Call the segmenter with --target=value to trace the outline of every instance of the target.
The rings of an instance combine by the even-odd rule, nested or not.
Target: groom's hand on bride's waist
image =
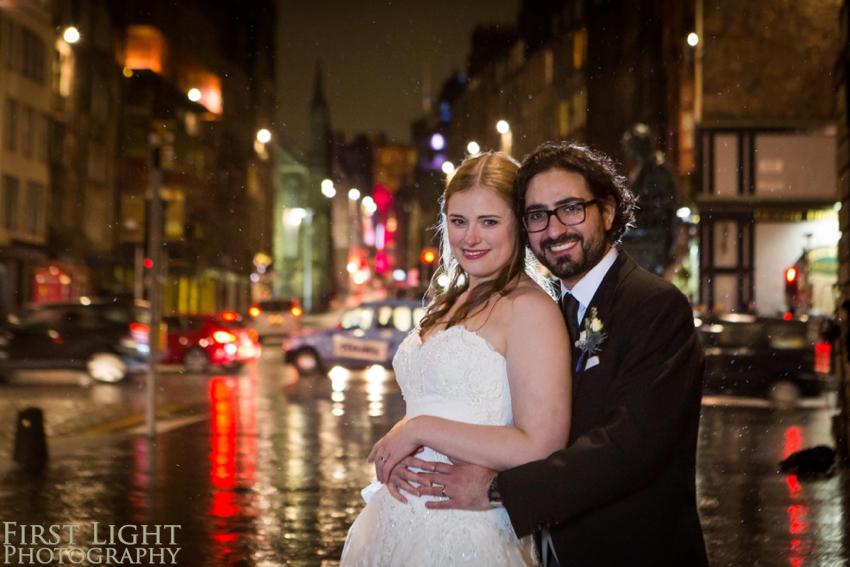
[[[440,500],[426,502],[426,508],[435,509],[491,510],[493,506],[488,497],[488,490],[497,472],[491,469],[471,464],[461,464],[451,465],[440,463],[433,463],[433,473],[419,473],[427,481],[419,488],[420,494],[440,497]]]
[[[396,499],[403,503],[407,503],[407,499],[401,494],[400,490],[404,490],[410,494],[421,496],[421,490],[426,487],[430,481],[425,475],[427,473],[416,472],[410,469],[415,469],[425,471],[434,471],[435,463],[419,459],[413,456],[408,456],[401,461],[391,472],[389,479],[386,485],[391,495]],[[415,483],[420,486],[415,486],[411,483]]]

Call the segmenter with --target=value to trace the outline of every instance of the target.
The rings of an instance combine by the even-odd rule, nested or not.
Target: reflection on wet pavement
[[[0,476],[0,520],[26,524],[80,524],[80,541],[91,547],[94,525],[178,525],[178,565],[219,566],[336,565],[349,526],[363,506],[359,490],[370,482],[375,471],[364,461],[373,443],[403,416],[404,404],[392,374],[379,369],[360,372],[335,369],[326,376],[303,378],[273,359],[236,376],[172,377],[171,386],[182,392],[177,399],[204,399],[209,419],[165,432],[152,442],[138,435],[112,434],[68,439],[52,444],[50,465],[40,476],[11,468]],[[850,492],[843,476],[809,480],[779,473],[778,462],[796,449],[830,443],[830,407],[777,411],[770,408],[714,405],[703,406],[698,463],[698,496],[712,565],[790,566],[848,564],[845,512]]]

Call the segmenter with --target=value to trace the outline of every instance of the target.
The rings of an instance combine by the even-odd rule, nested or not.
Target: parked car
[[[814,396],[820,394],[831,379],[829,364],[830,344],[819,341],[818,321],[730,314],[694,319],[706,358],[706,371],[704,392],[708,394],[734,394],[765,397],[777,403],[789,403],[801,396]]]
[[[96,381],[115,383],[123,380],[130,372],[141,371],[148,369],[150,312],[148,302],[108,298],[102,299],[82,297],[76,302],[54,303],[37,306],[28,312],[19,322],[9,324],[4,331],[7,342],[7,356],[0,359],[0,372],[4,375],[25,370],[84,370]]]
[[[283,341],[284,360],[294,365],[300,374],[315,374],[339,366],[355,369],[376,365],[391,367],[392,360],[400,344],[411,329],[417,325],[424,314],[424,308],[421,300],[389,300],[364,303],[344,313],[337,328],[297,332]]]
[[[200,314],[178,314],[162,317],[168,328],[167,351],[163,362],[173,364],[183,364],[188,372],[197,373],[206,372],[211,365],[237,366],[259,356],[261,351],[256,331],[247,327],[241,317],[232,311],[218,315]]]
[[[261,341],[276,338],[280,339],[286,337],[300,329],[300,318],[303,312],[297,301],[293,299],[269,299],[260,301],[249,309],[248,325],[257,332]]]

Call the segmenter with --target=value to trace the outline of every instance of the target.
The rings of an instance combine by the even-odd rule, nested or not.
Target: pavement
[[[0,440],[0,538],[3,543],[0,565],[154,565],[268,567],[281,565],[326,567],[337,565],[348,528],[363,506],[359,491],[374,475],[365,458],[371,447],[404,413],[404,402],[392,378],[381,385],[368,377],[353,377],[343,390],[325,378],[305,379],[281,365],[278,350],[267,349],[261,365],[238,376],[172,376],[173,395],[160,405],[156,438],[147,439],[134,388],[54,386],[36,395],[45,412],[49,458],[43,469],[27,468],[11,459],[12,439],[9,433]],[[832,443],[831,424],[835,411],[834,397],[808,399],[793,409],[779,411],[764,400],[705,397],[700,428],[697,479],[698,502],[711,566],[788,567],[850,565],[850,469],[840,469],[828,476],[808,477],[780,472],[778,462],[798,450]],[[7,420],[32,401],[25,388],[0,388],[0,417]],[[329,327],[349,305],[341,305],[329,313],[304,316],[303,328]],[[33,533],[41,526],[55,530],[58,537],[46,546]],[[158,530],[159,543],[141,543],[146,531]],[[61,526],[77,526],[72,544],[70,529]]]

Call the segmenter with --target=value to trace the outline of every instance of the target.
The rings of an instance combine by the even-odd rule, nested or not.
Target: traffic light
[[[792,266],[785,271],[785,298],[789,313],[793,315],[795,311],[798,291],[798,271],[796,267]]]
[[[420,258],[422,265],[420,273],[420,280],[424,282],[430,281],[433,276],[435,269],[435,264],[437,257],[437,255],[435,251],[431,249],[426,249],[421,252]]]

